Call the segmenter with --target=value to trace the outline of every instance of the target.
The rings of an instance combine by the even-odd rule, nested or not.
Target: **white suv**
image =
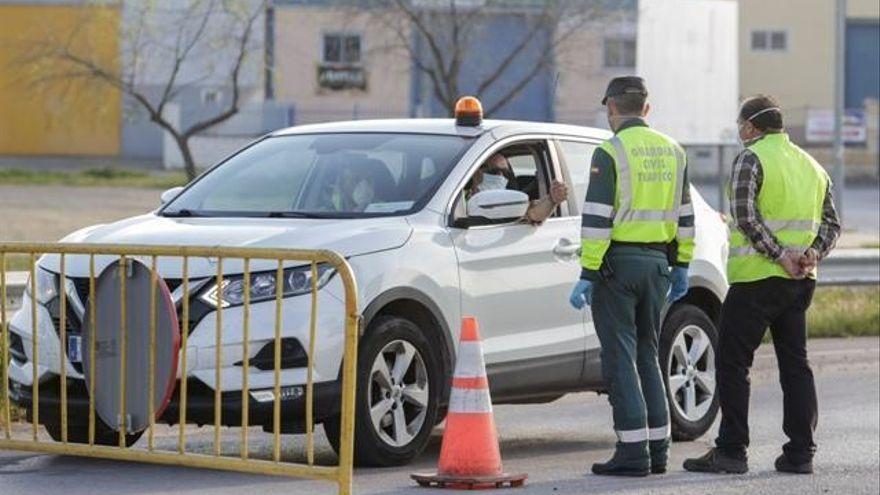
[[[346,257],[355,271],[365,328],[359,350],[355,456],[361,465],[406,464],[422,451],[434,425],[443,421],[461,316],[467,314],[479,318],[493,400],[497,403],[550,402],[571,391],[603,391],[597,338],[589,309],[577,312],[568,304],[569,292],[579,275],[580,209],[586,191],[591,154],[609,132],[592,128],[529,122],[488,120],[471,127],[447,118],[345,122],[289,128],[262,138],[210,170],[185,188],[166,191],[160,210],[109,224],[85,228],[66,237],[64,242],[85,243],[248,246],[333,249]],[[727,229],[719,215],[693,190],[698,235],[687,296],[667,310],[661,337],[661,368],[666,371],[674,437],[691,440],[707,431],[718,409],[714,383],[715,323],[726,288]],[[78,339],[88,291],[88,259],[68,255],[65,284],[59,284],[59,257],[46,255],[39,260],[37,287],[41,393],[40,420],[53,437],[61,437],[57,404],[59,381],[57,350],[72,348],[58,342],[59,293],[68,297],[68,337]],[[213,422],[216,266],[208,259],[192,259],[188,369],[181,373],[189,382],[188,422],[203,424]],[[316,422],[322,422],[331,442],[337,444],[343,314],[341,282],[331,269],[319,270],[318,334],[315,358]],[[301,433],[310,301],[295,285],[309,286],[311,274],[304,267],[287,267],[283,308],[283,432]],[[250,344],[250,424],[272,428],[273,375],[274,283],[258,285],[256,277],[274,277],[273,265],[253,266]],[[221,383],[224,425],[240,426],[241,354],[241,294],[223,291],[224,355]],[[30,297],[11,321],[10,375],[13,402],[30,409],[31,359]],[[71,441],[85,441],[87,394],[79,361],[68,350]],[[468,184],[480,165],[496,152],[507,157],[515,175],[505,189],[471,195]],[[570,196],[539,226],[520,220],[530,200],[546,196],[552,180],[567,182]],[[159,271],[180,307],[181,260],[160,258]],[[159,421],[174,423],[179,415],[175,397]],[[114,432],[99,424],[98,442],[115,443]],[[101,258],[97,273],[109,262]],[[241,274],[228,271],[231,281]]]

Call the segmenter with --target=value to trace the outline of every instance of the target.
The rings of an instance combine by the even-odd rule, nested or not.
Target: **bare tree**
[[[72,96],[90,85],[108,85],[130,98],[145,112],[148,118],[172,136],[179,150],[189,179],[196,177],[196,166],[190,146],[191,138],[229,119],[238,113],[242,102],[243,74],[250,55],[260,49],[259,20],[265,11],[267,0],[187,0],[180,2],[139,0],[123,4],[122,28],[119,33],[121,46],[119,59],[110,61],[99,59],[87,47],[101,40],[83,40],[91,31],[87,25],[98,20],[93,12],[85,12],[76,28],[67,33],[44,33],[37,39],[17,40],[21,53],[14,62],[24,67],[28,83],[36,90],[60,91]],[[208,82],[231,94],[229,100],[215,113],[185,126],[168,115],[167,108],[186,89]],[[69,90],[59,89],[59,84],[67,86]]]
[[[461,95],[462,67],[468,57],[480,56],[481,76],[473,92],[479,99],[491,93],[494,97],[484,110],[486,116],[490,117],[510,102],[538,76],[551,66],[568,39],[589,23],[595,21],[606,12],[605,0],[593,0],[385,0],[380,2],[381,7],[373,9],[373,18],[383,26],[396,34],[396,44],[385,48],[406,50],[420,74],[427,78],[433,96],[451,115],[456,101]],[[487,24],[491,17],[501,15],[520,15],[526,26],[520,38],[499,53],[489,53],[473,45],[473,40]],[[509,69],[513,63],[527,63],[529,68],[525,72],[513,75]],[[527,52],[534,55],[525,61]]]

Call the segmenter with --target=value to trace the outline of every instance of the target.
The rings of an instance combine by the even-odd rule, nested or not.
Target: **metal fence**
[[[0,325],[3,354],[2,393],[5,430],[0,438],[0,448],[5,449],[82,456],[329,480],[338,483],[339,493],[350,494],[352,489],[354,408],[359,320],[356,286],[352,270],[344,258],[331,251],[309,250],[175,246],[131,246],[125,245],[0,243]],[[99,445],[96,439],[96,406],[93,392],[88,397],[88,442],[76,443],[68,437],[68,349],[65,344],[69,303],[64,290],[69,262],[88,263],[88,295],[83,320],[88,320],[89,344],[83,350],[83,377],[92,392],[103,377],[95,373],[98,312],[96,308],[96,275],[96,256],[105,267],[108,259],[117,260],[120,323],[114,337],[119,341],[119,420],[117,446]],[[186,443],[187,405],[187,340],[190,329],[190,259],[206,258],[216,263],[216,287],[224,288],[224,260],[241,262],[243,285],[242,324],[240,328],[223,328],[223,304],[216,304],[213,416],[213,454],[188,452]],[[317,270],[324,263],[336,270],[344,288],[344,352],[341,368],[341,394],[338,466],[317,465],[314,461],[314,390],[313,375],[318,315]],[[306,461],[302,463],[285,462],[281,457],[281,373],[283,273],[292,262],[311,267],[311,304],[305,394]],[[251,304],[250,290],[252,261],[275,266],[274,329],[274,374],[271,459],[256,459],[249,455],[249,341]],[[176,385],[179,403],[179,412],[176,449],[158,449],[154,439],[156,420],[157,287],[160,282],[157,266],[158,259],[168,257],[180,262],[183,294],[180,300],[180,378]],[[126,272],[133,259],[149,268],[149,363],[147,400],[149,407],[146,448],[126,448],[126,436],[130,433],[126,407],[126,338],[133,338],[126,327],[126,311],[132,302],[126,293]],[[32,381],[30,393],[32,426],[29,438],[16,438],[10,428],[10,332],[6,314],[7,294],[6,274],[8,254],[29,256],[30,281],[26,297],[30,302]],[[40,254],[57,255],[60,263],[59,319],[56,330],[61,343],[58,354],[60,375],[59,401],[61,424],[61,442],[40,440],[40,381],[37,375],[41,347],[52,343],[42,341],[38,330],[36,262]],[[222,339],[225,331],[242,331],[241,437],[237,455],[222,455],[221,450],[221,387]]]

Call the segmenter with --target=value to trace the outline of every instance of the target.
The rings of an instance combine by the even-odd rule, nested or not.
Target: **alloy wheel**
[[[402,340],[394,340],[383,347],[376,357],[371,369],[368,393],[371,422],[377,435],[387,444],[396,447],[403,447],[410,443],[422,429],[428,409],[429,387],[427,370],[424,360],[418,350],[409,342]]]
[[[715,357],[710,338],[704,330],[695,325],[688,325],[679,332],[672,344],[667,363],[668,391],[673,406],[679,414],[688,420],[696,422],[702,419],[710,409],[716,392],[715,367]]]

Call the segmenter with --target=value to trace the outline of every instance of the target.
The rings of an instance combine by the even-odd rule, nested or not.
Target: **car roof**
[[[456,125],[454,119],[414,118],[410,119],[387,119],[346,121],[301,125],[278,130],[272,133],[273,136],[324,133],[362,133],[373,132],[431,134],[476,137],[491,131],[497,139],[518,134],[549,134],[600,139],[607,139],[611,135],[610,131],[591,127],[552,123],[511,120],[500,120],[490,119],[484,120],[480,126],[473,127]]]

